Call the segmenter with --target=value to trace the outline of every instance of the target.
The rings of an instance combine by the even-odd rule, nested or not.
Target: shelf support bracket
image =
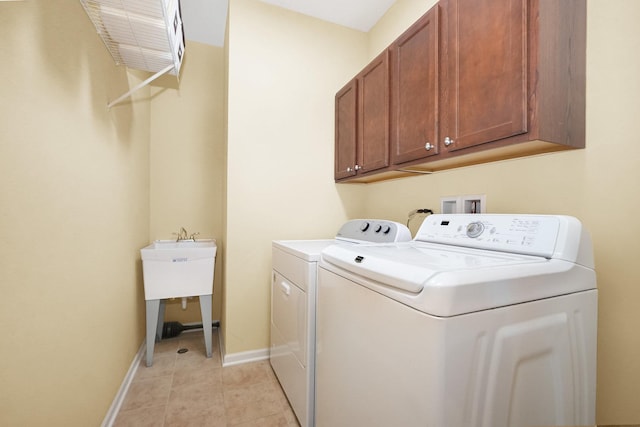
[[[119,103],[130,96],[135,92],[171,70],[176,66],[170,65],[156,73],[127,92],[108,104],[107,107],[109,109],[113,106]]]

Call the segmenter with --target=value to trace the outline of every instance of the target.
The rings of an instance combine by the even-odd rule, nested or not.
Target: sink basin
[[[187,249],[185,248],[193,249],[216,248],[216,244],[215,240],[211,239],[201,240],[183,240],[179,241],[173,240],[157,240],[147,247],[143,248],[143,250],[150,249],[159,249],[163,250],[170,249]]]
[[[141,249],[141,255],[143,263],[143,269],[145,296],[145,300],[152,300],[192,296],[209,295],[213,293],[213,278],[217,248],[215,240],[203,240],[192,241],[158,240]]]

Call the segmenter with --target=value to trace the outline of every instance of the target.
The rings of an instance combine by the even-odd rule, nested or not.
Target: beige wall
[[[199,232],[198,238],[216,238],[219,251],[216,257],[216,273],[214,279],[213,319],[219,321],[222,301],[222,268],[223,226],[222,215],[224,207],[223,184],[225,169],[224,149],[225,150],[223,109],[224,105],[224,49],[187,40],[179,84],[175,76],[162,76],[152,87],[150,147],[150,239],[170,239],[183,225],[189,233]],[[201,323],[199,303],[197,298],[189,298],[187,310],[183,311],[179,300],[168,301],[165,319]]]
[[[231,0],[229,9],[228,62],[228,141],[225,276],[225,309],[223,329],[227,354],[268,348],[271,253],[271,240],[276,239],[332,237],[345,219],[359,213],[361,197],[357,187],[345,187],[337,191],[333,182],[333,102],[335,91],[353,76],[366,59],[366,38],[364,34],[252,0]]]
[[[637,20],[640,15],[640,3],[636,0],[588,0],[587,91],[587,149],[502,162],[370,185],[365,188],[366,216],[378,216],[404,221],[410,209],[426,207],[439,211],[440,196],[471,194],[486,194],[488,211],[495,212],[555,213],[577,216],[583,221],[593,236],[599,291],[597,418],[599,424],[637,424],[640,420],[640,334],[637,329],[640,324],[640,272],[634,268],[640,249],[640,226],[636,213],[640,211],[640,200],[637,196],[637,187],[640,180],[640,141],[638,130],[640,82],[640,33],[637,29]],[[376,38],[375,46],[370,46],[371,57],[386,47],[397,35],[396,23],[406,27],[406,19],[397,19],[415,13],[410,23],[417,19],[421,12],[412,1],[399,0],[391,11],[372,32]]]
[[[147,90],[135,95],[140,100],[107,110],[107,103],[141,81],[140,76],[128,75],[124,67],[116,67],[78,1],[31,0],[22,2],[0,2],[0,226],[0,332],[0,426],[95,426],[101,423],[144,336],[144,313],[141,266],[138,249],[149,241],[149,107]]]

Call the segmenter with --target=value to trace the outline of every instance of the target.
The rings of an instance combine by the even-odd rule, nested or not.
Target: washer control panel
[[[480,236],[484,230],[484,225],[482,222],[478,221],[473,221],[475,222],[472,222],[467,225],[466,232],[467,236],[472,238],[476,238]]]
[[[560,231],[560,217],[551,215],[468,214],[454,214],[450,215],[438,214],[427,217],[418,231],[415,240],[420,241],[461,246],[484,249],[544,256],[549,257],[553,254]]]
[[[374,219],[357,219],[348,221],[341,227],[336,236],[336,239],[346,241],[356,242],[387,243],[411,241],[411,234],[409,230],[405,225],[393,221]]]

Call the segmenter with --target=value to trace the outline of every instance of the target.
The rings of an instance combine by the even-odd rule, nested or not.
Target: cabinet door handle
[[[347,167],[346,171],[348,172],[352,172],[354,170],[350,167]]]
[[[445,137],[444,141],[444,145],[448,147],[454,143],[454,141],[453,139],[449,137]]]
[[[429,151],[435,147],[429,142],[428,141],[425,145],[425,149],[428,151]]]
[[[355,165],[355,171],[357,171],[361,169],[362,169],[362,167],[358,165]]]

